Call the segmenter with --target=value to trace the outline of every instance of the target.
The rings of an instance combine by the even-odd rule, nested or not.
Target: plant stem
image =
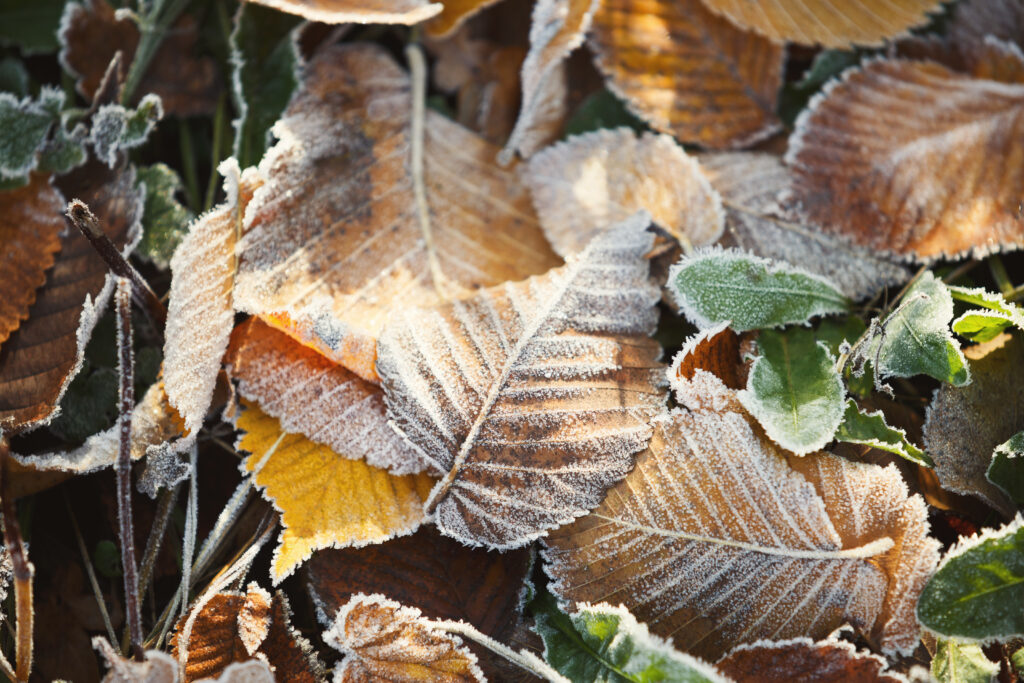
[[[191,132],[186,119],[179,119],[179,140],[185,189],[187,195],[189,207],[195,212],[199,213],[199,189],[195,157],[192,142]]]
[[[1008,274],[1002,261],[998,255],[993,255],[988,257],[987,261],[991,273],[997,285],[1004,296],[1008,295],[1014,291],[1014,286]]]
[[[470,624],[459,621],[439,621],[427,620],[430,625],[442,631],[463,636],[481,645],[487,649],[529,672],[543,679],[557,683],[568,682],[567,678],[563,676],[549,665],[530,652],[525,650],[517,652],[483,633]]]
[[[211,170],[203,207],[204,212],[209,210],[213,204],[218,183],[218,177],[217,168],[221,160],[221,147],[223,143],[226,120],[227,97],[222,93],[219,99],[214,119],[212,147]]]
[[[16,648],[14,680],[21,682],[27,681],[31,672],[33,652],[33,589],[34,567],[29,561],[16,515],[15,505],[9,491],[9,475],[8,466],[10,458],[9,444],[6,435],[0,435],[0,505],[2,505],[2,530],[4,541],[12,560],[15,594],[16,616]]]
[[[116,636],[98,581],[76,518],[72,510],[66,491],[62,490],[65,506],[71,523],[86,572],[105,626],[110,644],[116,642]]]
[[[140,570],[139,583],[139,591],[140,595],[145,593],[149,587],[158,554],[159,554],[181,485],[179,484],[173,488],[161,490],[153,523],[144,553],[143,562]]]

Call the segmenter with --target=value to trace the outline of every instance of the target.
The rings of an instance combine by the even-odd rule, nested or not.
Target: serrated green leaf
[[[668,286],[683,313],[698,327],[705,328],[717,323],[730,321],[730,327],[738,331],[769,328],[804,322],[815,316],[844,312],[850,308],[850,300],[824,278],[780,262],[774,262],[738,251],[713,248],[699,250],[683,259],[670,270]]]
[[[762,426],[770,438],[784,448],[800,455],[818,450],[831,441],[843,419],[845,391],[833,358],[826,346],[816,340],[812,330],[796,327],[780,332],[764,330],[757,340],[759,352],[750,370],[746,388],[737,394],[740,401]]]
[[[931,674],[941,683],[992,683],[1000,667],[987,658],[979,645],[972,643],[965,643],[952,640],[939,640],[937,649],[931,664]]]
[[[8,93],[0,93],[0,177],[11,178],[25,175],[36,167],[37,159],[37,152],[41,147],[54,120],[53,115],[36,100],[30,98],[20,99]]]
[[[156,124],[163,116],[163,109],[159,95],[147,94],[135,109],[128,109],[118,104],[108,104],[100,107],[93,118],[90,134],[90,140],[99,159],[106,162],[111,168],[116,164],[119,151],[140,146],[144,143]]]
[[[969,310],[954,321],[952,325],[953,331],[976,342],[989,341],[1013,325],[1024,331],[1024,309],[1017,305],[1006,301],[1001,294],[990,292],[982,288],[972,289],[954,286],[947,286],[954,299],[982,307],[982,310]]]
[[[57,33],[66,0],[0,0],[0,44],[15,44],[27,53],[54,52],[59,48]]]
[[[934,464],[925,452],[910,443],[904,430],[892,427],[886,423],[884,414],[880,411],[872,413],[862,413],[853,399],[848,399],[843,420],[835,435],[836,440],[849,443],[863,444],[898,455],[915,463],[930,467]]]
[[[1017,503],[1024,504],[1024,431],[1017,433],[1004,443],[998,446],[994,450],[992,459],[986,471],[986,478],[993,484],[1001,489]]]
[[[948,552],[923,590],[918,603],[917,614],[922,624],[939,636],[974,641],[1006,639],[1024,636],[1024,553],[1024,520],[1019,514],[1014,521],[996,530],[987,529],[980,535],[964,539]]]
[[[293,34],[302,19],[253,3],[242,3],[235,18],[235,27],[230,37],[233,90],[233,96],[239,116],[234,122],[235,134],[233,152],[242,169],[257,164],[268,147],[270,129],[284,110],[299,82],[298,75],[301,59]]]
[[[647,627],[639,622],[623,607],[615,607],[605,604],[594,605],[580,604],[578,612],[569,616],[559,609],[550,595],[543,595],[531,604],[536,618],[535,630],[542,638],[545,646],[544,657],[548,664],[575,683],[605,683],[669,681],[683,683],[722,682],[726,680],[709,665],[691,656],[677,651],[667,642],[649,633]]]
[[[182,189],[182,183],[178,175],[165,164],[160,163],[147,167],[139,168],[137,172],[137,182],[145,184],[146,192],[142,222],[143,228],[143,237],[136,252],[162,268],[168,268],[170,260],[176,248],[188,231],[188,225],[195,216],[190,210],[177,201],[175,194]]]

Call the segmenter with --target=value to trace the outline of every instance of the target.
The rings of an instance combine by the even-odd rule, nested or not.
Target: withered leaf
[[[741,390],[746,384],[746,376],[741,377],[740,350],[740,336],[731,329],[727,321],[703,329],[688,338],[681,349],[676,355],[668,372],[670,378],[677,378],[681,380],[692,380],[697,370],[705,370],[719,378],[728,389]]]
[[[432,491],[426,507],[443,533],[470,545],[484,544],[501,549],[519,547],[595,507],[607,487],[623,477],[651,434],[645,421],[665,404],[659,344],[647,338],[656,324],[658,291],[649,281],[645,255],[652,243],[647,214],[639,214],[599,235],[565,266],[523,282],[488,289],[467,300],[396,314],[382,334],[377,365],[384,386],[389,416],[443,479]]]
[[[97,637],[92,640],[93,646],[99,651],[109,668],[103,679],[103,683],[178,683],[178,663],[167,653],[156,650],[147,650],[143,662],[124,658],[105,638]]]
[[[799,216],[872,249],[889,251],[926,261],[945,256],[981,254],[1024,245],[1024,221],[1018,206],[1024,190],[1024,178],[1019,161],[1024,147],[1024,84],[1007,84],[969,77],[932,62],[897,60],[875,61],[850,71],[819,95],[798,119],[786,158],[793,170],[793,185],[785,201]]]
[[[498,2],[498,0],[444,0],[442,11],[425,25],[425,31],[428,35],[439,38],[449,36],[462,26],[464,22],[488,6]]]
[[[413,140],[409,78],[380,47],[351,44],[327,48],[307,65],[305,83],[274,130],[280,141],[264,158],[259,167],[266,181],[247,208],[235,292],[236,307],[267,319],[367,379],[377,379],[373,365],[377,335],[394,307],[429,304],[470,294],[474,289],[539,273],[557,263],[536,222],[528,196],[512,171],[501,170],[494,161],[497,149],[434,111],[426,111],[423,159],[424,207],[416,201],[417,172],[411,160]]]
[[[816,683],[904,683],[907,679],[902,676],[888,672],[886,659],[867,652],[859,652],[851,644],[837,640],[813,641],[807,637],[778,641],[760,641],[738,646],[716,663],[715,667],[738,683],[787,683],[791,681],[812,680]]]
[[[962,43],[981,43],[989,36],[1024,47],[1024,5],[1017,0],[965,0],[957,4],[949,30],[951,37],[956,41]]]
[[[727,20],[711,13],[699,0],[606,0],[596,14],[590,44],[595,53],[595,63],[607,78],[610,89],[622,97],[631,110],[657,130],[673,135],[681,141],[711,148],[732,148],[750,145],[780,129],[781,123],[775,115],[778,90],[782,81],[783,49],[764,38],[742,30]]]
[[[685,406],[655,420],[650,448],[639,456],[636,467],[593,513],[549,535],[544,553],[552,592],[571,603],[599,598],[623,604],[657,634],[671,636],[679,649],[714,660],[739,643],[804,636],[820,639],[847,621],[880,643],[883,651],[909,653],[918,643],[919,626],[913,613],[917,596],[938,558],[938,543],[929,537],[926,506],[918,496],[910,497],[897,469],[853,462],[825,453],[790,458],[757,431],[731,391],[709,372],[697,370],[692,380],[673,378],[679,401]]]
[[[250,1],[313,21],[331,24],[353,23],[362,24],[415,24],[435,16],[442,12],[444,5],[437,3],[432,4],[425,0],[250,0]]]

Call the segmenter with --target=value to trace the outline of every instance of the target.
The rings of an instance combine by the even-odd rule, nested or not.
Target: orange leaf
[[[715,664],[716,668],[737,683],[787,683],[791,681],[812,680],[816,683],[899,683],[908,679],[900,675],[888,672],[886,660],[876,655],[858,651],[847,642],[836,640],[814,642],[806,637],[780,641],[762,641],[737,647]]]

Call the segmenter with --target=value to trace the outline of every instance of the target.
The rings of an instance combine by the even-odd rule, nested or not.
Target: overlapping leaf
[[[907,680],[902,676],[888,671],[886,659],[867,652],[860,652],[847,642],[832,639],[816,642],[804,637],[778,641],[762,641],[738,646],[715,664],[716,668],[737,683],[785,683],[798,680],[812,680],[818,683],[902,683]]]
[[[297,15],[309,20],[331,24],[355,23],[362,24],[416,24],[440,13],[444,9],[441,3],[431,3],[427,0],[251,0],[257,3],[284,12]]]
[[[996,680],[1000,667],[986,657],[981,647],[974,643],[966,643],[951,639],[940,639],[931,663],[931,673],[939,683],[992,683]]]

